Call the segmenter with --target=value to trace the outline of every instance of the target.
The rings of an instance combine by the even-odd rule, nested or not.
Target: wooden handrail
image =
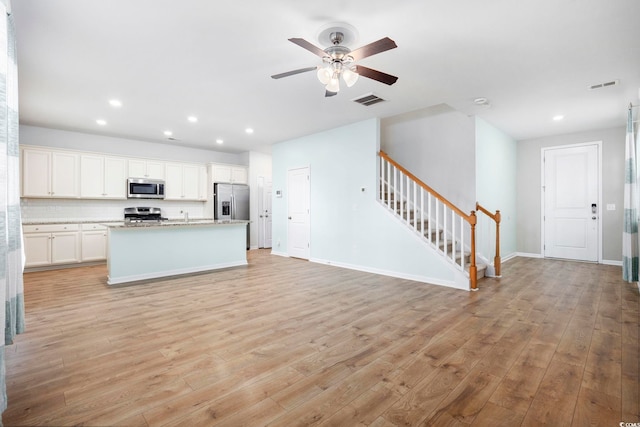
[[[465,213],[429,186],[423,182],[410,172],[391,158],[382,150],[379,153],[379,155],[401,171],[403,173],[416,183],[434,196],[464,219],[470,224],[475,224],[475,215],[473,210],[469,215]]]
[[[482,212],[495,221],[496,225],[496,251],[494,261],[495,275],[500,277],[501,273],[501,268],[500,245],[500,229],[501,215],[499,210],[496,210],[495,215],[483,207],[476,201],[476,210]]]
[[[458,215],[470,225],[470,237],[471,241],[470,246],[470,254],[469,277],[471,290],[477,290],[477,276],[476,253],[476,234],[475,230],[477,222],[475,211],[471,211],[468,215],[432,188],[423,182],[410,172],[387,155],[384,151],[380,150],[378,155],[399,170],[399,171],[425,190]]]

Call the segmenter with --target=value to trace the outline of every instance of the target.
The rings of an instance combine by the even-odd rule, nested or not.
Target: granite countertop
[[[201,219],[190,219],[189,221],[179,220],[170,220],[158,222],[126,222],[122,221],[116,222],[106,222],[101,224],[111,228],[157,228],[193,226],[227,225],[246,224],[250,222],[246,220],[223,220]]]
[[[65,224],[96,224],[109,225],[111,224],[122,225],[124,222],[122,218],[118,218],[116,219],[97,219],[85,220],[81,219],[71,220],[23,220],[21,225],[42,225]],[[176,224],[174,223],[190,224],[206,222],[215,223],[224,221],[217,221],[210,218],[193,218],[186,222],[181,218],[172,218],[166,221],[163,221],[163,224]],[[151,224],[157,225],[157,223],[153,223]]]
[[[98,224],[111,223],[122,222],[122,219],[109,219],[97,220],[91,219],[93,220],[23,220],[21,225],[39,225],[62,224]]]

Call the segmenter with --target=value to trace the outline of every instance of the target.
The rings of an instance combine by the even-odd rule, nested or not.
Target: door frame
[[[310,260],[311,258],[311,167],[307,165],[305,166],[295,167],[287,169],[287,215],[288,219],[287,224],[287,256],[301,259]],[[305,170],[307,175],[306,188],[307,220],[306,229],[308,241],[308,245],[306,253],[306,257],[296,257],[291,255],[291,230],[290,209],[291,190],[289,185],[291,172],[298,170]]]
[[[596,145],[597,149],[597,163],[598,177],[597,181],[598,189],[597,202],[599,207],[598,214],[597,247],[597,263],[601,264],[603,261],[603,255],[602,228],[604,207],[602,203],[602,141],[593,141],[590,142],[541,147],[540,168],[540,203],[541,207],[540,216],[540,243],[541,257],[546,259],[545,252],[545,196],[544,192],[545,182],[545,154],[547,150],[551,150],[583,147]],[[575,262],[583,262],[578,260]]]
[[[258,210],[258,248],[271,248],[272,244],[266,247],[266,224],[268,221],[264,219],[265,211],[265,189],[267,185],[272,185],[272,178],[267,176],[260,175],[257,178],[258,198],[257,196]],[[269,215],[272,215],[272,208],[269,212]]]

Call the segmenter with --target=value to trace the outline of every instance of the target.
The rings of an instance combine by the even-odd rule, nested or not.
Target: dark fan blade
[[[279,79],[285,77],[302,73],[310,71],[315,70],[318,68],[316,67],[306,67],[308,68],[304,68],[290,71],[287,72],[274,75],[270,76],[274,79]]]
[[[361,47],[351,52],[350,54],[356,61],[397,47],[396,43],[388,37],[386,37],[377,41]]]
[[[394,84],[398,79],[398,77],[385,73],[366,67],[358,65],[356,67],[356,71],[359,75],[390,85]]]
[[[327,53],[323,50],[307,41],[301,38],[290,38],[288,40],[309,51],[313,53],[322,58],[322,57],[327,56]]]
[[[331,97],[337,95],[337,92],[333,92],[326,90],[325,95],[325,97]]]

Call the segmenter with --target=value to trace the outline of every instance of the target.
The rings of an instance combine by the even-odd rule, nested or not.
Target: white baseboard
[[[271,254],[273,255],[285,257],[289,257],[288,253],[283,252],[274,250],[272,248]]]
[[[453,281],[445,281],[438,279],[422,276],[406,274],[363,266],[336,262],[322,259],[312,258],[310,261],[322,264],[359,271],[376,274],[397,278],[405,279],[430,284],[469,291],[468,283],[468,279],[466,279],[467,287],[464,287]]]
[[[517,252],[516,255],[517,256],[522,257],[535,258],[539,258],[539,259],[543,258],[542,254],[528,253],[521,252]]]
[[[189,268],[169,270],[159,272],[147,273],[142,274],[116,277],[107,277],[107,285],[114,285],[160,278],[163,277],[177,276],[203,272],[247,265],[248,264],[246,260],[243,261],[231,262],[193,268]]]
[[[607,265],[618,266],[622,267],[623,264],[622,261],[610,260],[602,260],[602,262],[600,263]]]

